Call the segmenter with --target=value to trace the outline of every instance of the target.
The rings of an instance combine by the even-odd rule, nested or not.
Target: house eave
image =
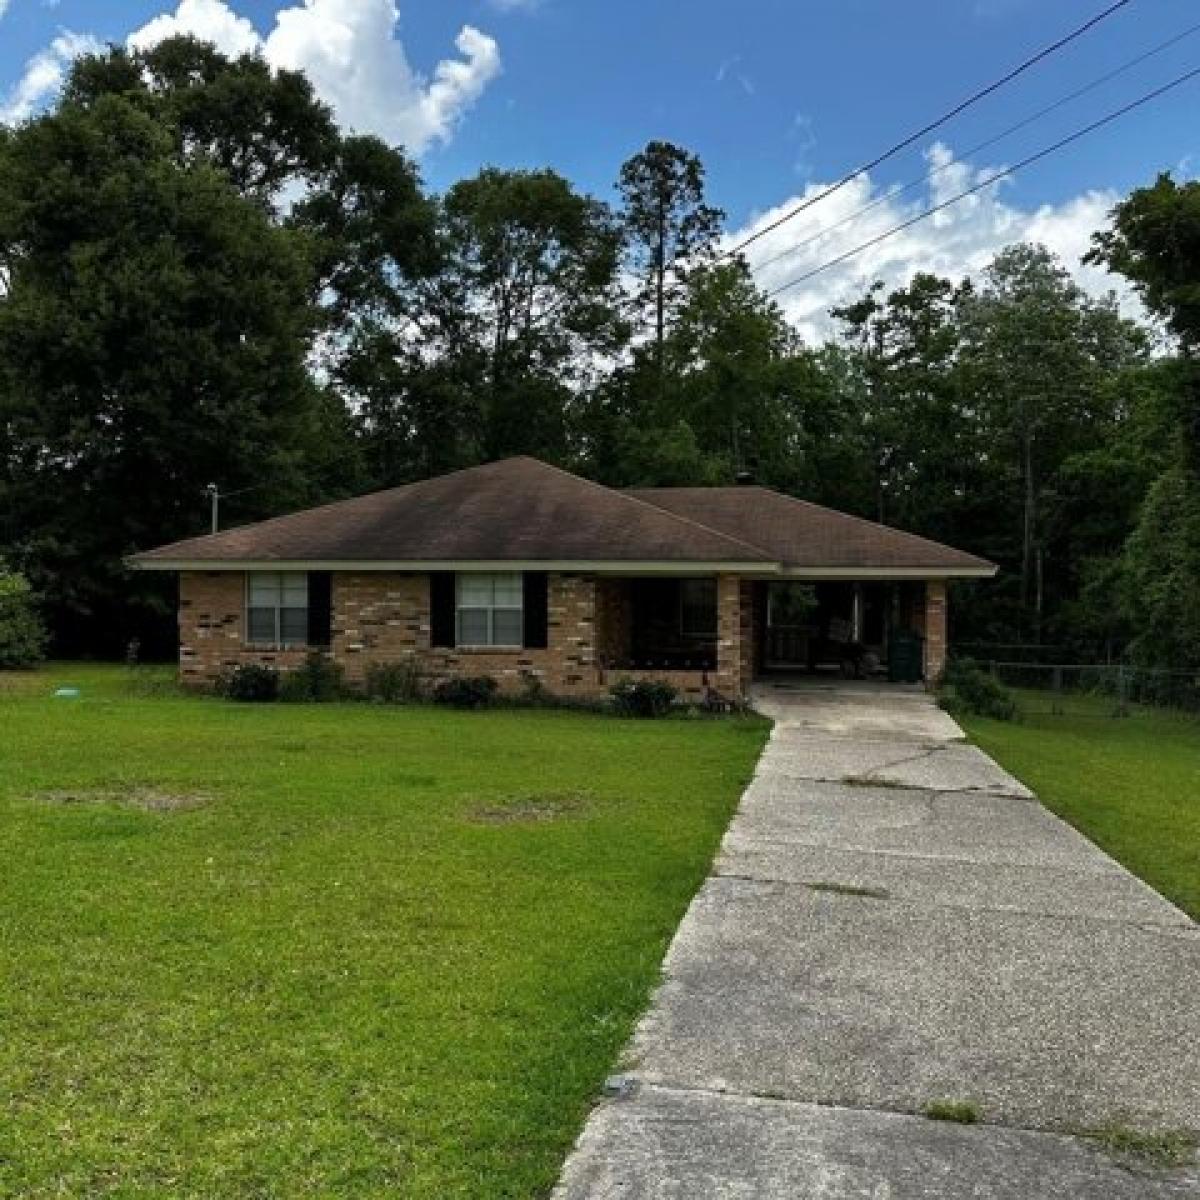
[[[894,567],[862,567],[782,566],[775,576],[789,579],[804,579],[834,581],[891,581],[969,579],[993,579],[999,571],[995,564],[979,564],[981,565]]]
[[[779,564],[759,561],[554,560],[521,559],[471,560],[409,560],[211,559],[163,558],[141,559],[136,556],[126,560],[126,565],[133,570],[161,572],[311,571],[424,573],[438,571],[538,571],[630,575],[758,574],[773,577],[779,573]]]
[[[996,576],[998,568],[991,564],[951,566],[879,567],[797,566],[757,561],[566,560],[508,559],[482,560],[331,560],[309,559],[217,559],[160,558],[142,559],[135,556],[125,562],[133,570],[167,573],[174,572],[317,571],[372,573],[382,572],[421,573],[440,571],[539,571],[588,573],[612,575],[657,575],[736,574],[752,578],[843,581],[863,580],[890,581],[941,579],[986,579]]]

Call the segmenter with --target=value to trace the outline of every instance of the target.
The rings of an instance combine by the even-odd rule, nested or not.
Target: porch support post
[[[947,593],[945,580],[927,580],[925,587],[924,633],[925,637],[925,680],[929,686],[935,686],[940,680],[945,670],[947,657]]]
[[[750,585],[734,575],[718,575],[717,584],[718,627],[716,687],[724,696],[737,699],[745,695],[753,665],[752,611]]]

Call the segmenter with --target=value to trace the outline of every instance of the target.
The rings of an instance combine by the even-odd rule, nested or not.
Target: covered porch
[[[888,679],[899,684],[935,680],[944,669],[946,637],[946,586],[941,580],[848,579],[811,581],[797,580],[762,582],[759,600],[763,612],[756,675],[770,678],[792,674],[867,679]]]
[[[602,676],[666,679],[691,698],[716,693],[731,698],[744,696],[755,679],[795,675],[895,679],[898,683],[937,679],[945,665],[946,596],[944,580],[882,579],[780,580],[727,575],[701,576],[596,577],[596,655]]]

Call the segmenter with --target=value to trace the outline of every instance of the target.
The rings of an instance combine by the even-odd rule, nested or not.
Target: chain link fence
[[[1127,716],[1134,705],[1160,706],[1200,714],[1200,671],[1152,670],[1121,664],[1079,664],[1021,661],[966,654],[957,646],[953,656],[961,660],[969,658],[1009,688],[1020,693],[1019,702],[1023,711],[1032,714],[1109,716]]]

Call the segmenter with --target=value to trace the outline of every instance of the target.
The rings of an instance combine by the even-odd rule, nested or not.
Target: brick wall
[[[595,581],[596,595],[597,661],[602,667],[623,662],[630,656],[632,644],[632,603],[628,580],[610,577],[597,577]]]
[[[751,679],[753,666],[752,613],[749,601],[751,585],[734,575],[718,575],[717,588],[718,626],[716,687],[725,697],[734,698],[743,695]]]
[[[180,575],[179,598],[180,681],[185,684],[210,687],[221,674],[241,664],[254,663],[286,670],[302,663],[305,651],[301,649],[279,649],[247,646],[244,642],[245,598],[245,576],[237,572],[185,572]]]
[[[543,649],[452,649],[431,647],[429,576],[421,574],[368,572],[334,574],[332,656],[344,666],[348,683],[362,684],[371,661],[393,662],[416,658],[429,678],[439,679],[457,675],[491,675],[505,690],[518,691],[529,677],[539,680],[547,690],[560,695],[593,695],[599,691],[596,654],[596,583],[589,575],[551,574],[548,580],[548,646]]]
[[[924,623],[925,646],[925,680],[931,685],[935,685],[940,679],[945,670],[947,654],[947,589],[944,581],[930,580],[925,585]]]
[[[428,575],[384,572],[336,572],[333,576],[330,656],[343,667],[348,684],[362,686],[369,663],[416,659],[429,678],[439,679],[457,675],[491,675],[506,691],[518,691],[531,676],[556,696],[601,697],[619,676],[665,679],[689,699],[701,699],[710,684],[729,697],[740,696],[753,674],[753,612],[751,586],[730,575],[718,579],[718,668],[716,672],[611,670],[606,664],[627,652],[630,617],[627,589],[620,580],[576,574],[550,574],[548,581],[548,646],[544,649],[447,649],[431,647],[430,588]],[[259,663],[287,670],[302,663],[305,649],[282,650],[244,645],[244,576],[236,572],[188,572],[180,580],[180,677],[185,683],[209,687],[221,673],[243,663]]]

